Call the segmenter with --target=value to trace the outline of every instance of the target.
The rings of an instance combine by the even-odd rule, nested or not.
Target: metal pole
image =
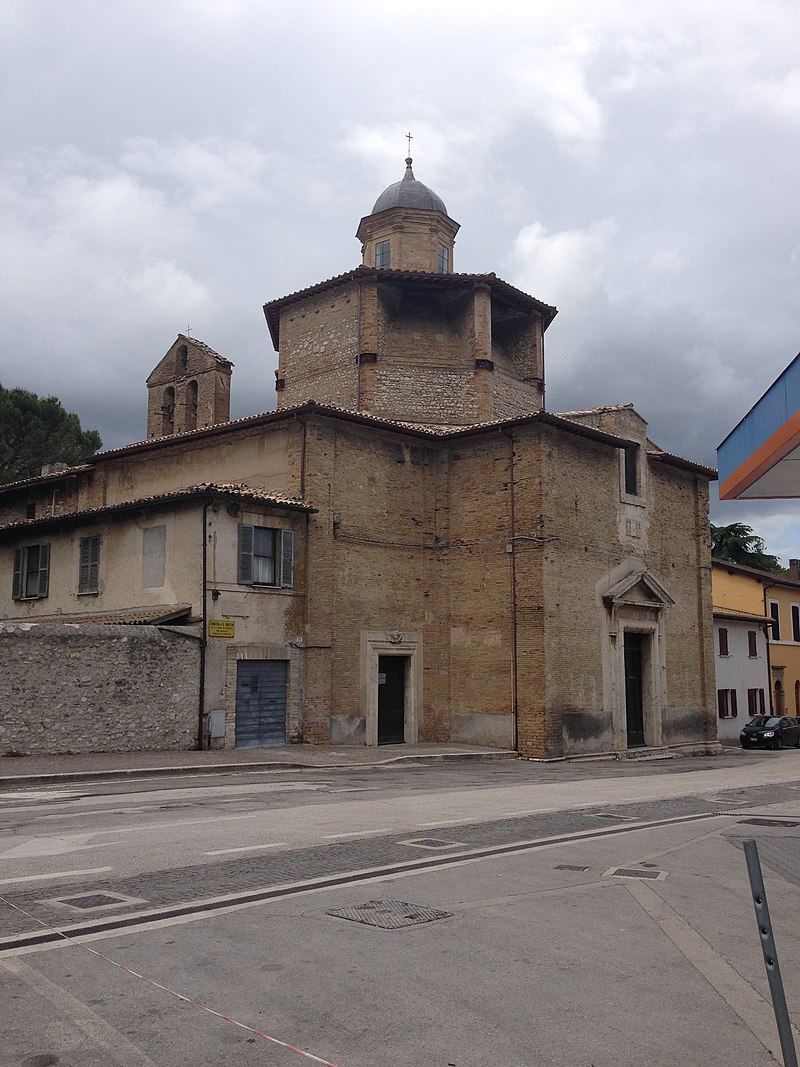
[[[798,1067],[798,1063],[780,970],[757,847],[755,840],[744,840],[743,845],[754,903],[762,949],[785,1067]]]

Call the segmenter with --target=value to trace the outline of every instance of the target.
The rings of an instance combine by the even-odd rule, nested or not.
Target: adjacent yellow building
[[[714,560],[712,570],[712,596],[714,611],[736,611],[768,617],[771,621],[767,652],[771,692],[771,706],[775,714],[800,715],[800,568],[796,560],[790,561],[790,575],[786,577],[727,562]]]

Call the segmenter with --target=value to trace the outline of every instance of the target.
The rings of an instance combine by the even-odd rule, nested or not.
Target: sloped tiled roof
[[[757,623],[769,623],[772,621],[770,616],[746,612],[724,607],[718,607],[714,606],[712,610],[714,618],[720,618]]]
[[[196,338],[180,333],[177,340],[183,340],[210,356],[223,365],[233,367],[234,365],[231,361],[222,356],[204,342]]]
[[[314,294],[338,287],[358,278],[375,278],[382,281],[424,281],[426,285],[442,288],[450,288],[481,283],[491,286],[494,291],[515,303],[535,308],[542,314],[545,330],[557,313],[557,308],[547,304],[502,280],[495,273],[478,274],[398,270],[360,265],[352,270],[292,293],[268,302],[263,307],[275,349],[279,349],[280,308]]]
[[[212,483],[200,483],[179,490],[104,506],[50,516],[21,520],[0,525],[0,534],[63,524],[72,524],[114,513],[199,498],[220,497],[234,498],[248,502],[264,504],[312,513],[317,511],[310,503],[293,497],[242,484]]]
[[[20,622],[72,624],[91,624],[154,625],[181,624],[196,621],[191,618],[192,604],[178,604],[176,605],[161,605],[149,607],[136,607],[106,612],[63,614],[38,617],[25,620],[15,619],[1,620],[11,624]]]

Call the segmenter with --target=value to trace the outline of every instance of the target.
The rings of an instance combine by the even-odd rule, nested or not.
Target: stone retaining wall
[[[0,755],[189,749],[196,748],[200,673],[200,643],[197,631],[174,627],[0,622]]]

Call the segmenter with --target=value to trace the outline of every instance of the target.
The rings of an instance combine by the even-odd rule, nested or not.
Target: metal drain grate
[[[452,914],[432,908],[396,900],[373,900],[360,905],[328,910],[327,915],[384,929],[398,929],[452,917]]]
[[[666,872],[649,869],[633,868],[618,868],[610,870],[607,874],[612,877],[616,877],[636,879],[644,879],[663,880],[666,876]]]
[[[589,870],[590,868],[586,866],[575,865],[569,864],[560,864],[555,867],[556,870],[570,871],[575,872],[584,872]]]
[[[797,827],[800,823],[796,820],[776,819],[754,817],[738,820],[743,824],[772,827],[784,827],[793,828]]]
[[[418,839],[409,839],[398,842],[399,844],[426,849],[436,850],[437,849],[447,849],[466,846],[464,842],[451,841],[427,837]]]
[[[56,899],[51,902],[53,903],[85,911],[122,905],[140,901],[133,898],[102,892],[97,892]]]

